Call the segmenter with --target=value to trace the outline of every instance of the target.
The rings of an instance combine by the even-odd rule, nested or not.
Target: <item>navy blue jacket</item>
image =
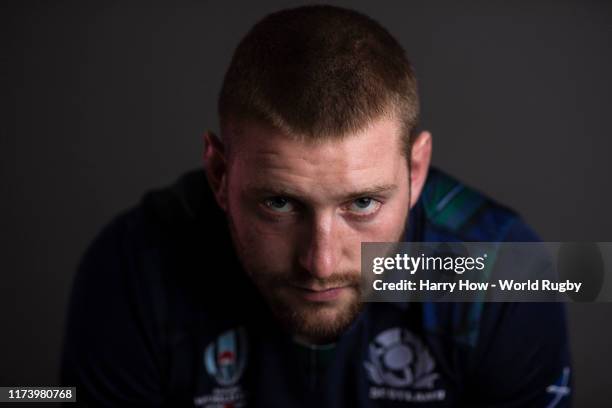
[[[90,406],[309,407],[567,407],[571,399],[570,359],[563,304],[550,303],[369,303],[334,346],[316,348],[295,343],[276,323],[255,288],[244,275],[233,251],[224,213],[216,206],[202,170],[184,175],[174,186],[148,193],[137,207],[117,217],[100,233],[84,257],[76,277],[70,303],[62,366],[62,384],[77,386],[77,400]],[[538,239],[519,216],[439,171],[432,169],[420,200],[411,211],[406,241],[532,241]]]

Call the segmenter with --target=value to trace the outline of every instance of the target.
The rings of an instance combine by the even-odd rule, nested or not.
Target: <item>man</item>
[[[114,220],[99,236],[85,256],[76,279],[70,308],[63,364],[63,383],[77,386],[78,399],[93,406],[314,407],[479,406],[561,406],[569,404],[569,359],[563,310],[559,304],[362,303],[360,293],[360,250],[362,242],[429,241],[532,241],[538,239],[516,214],[430,167],[431,134],[416,131],[419,110],[416,83],[410,64],[398,42],[381,25],[358,13],[329,6],[310,6],[273,13],[254,26],[236,49],[219,97],[220,137],[205,133],[204,170],[188,174],[171,187],[147,194],[140,205]]]

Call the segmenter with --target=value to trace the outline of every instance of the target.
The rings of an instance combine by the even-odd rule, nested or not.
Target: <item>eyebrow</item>
[[[246,189],[248,193],[260,196],[274,196],[285,197],[304,202],[309,201],[299,192],[292,188],[284,186],[253,186]],[[389,194],[398,188],[396,184],[380,184],[356,191],[340,194],[334,198],[344,201],[348,201],[363,197],[369,197],[384,194]]]

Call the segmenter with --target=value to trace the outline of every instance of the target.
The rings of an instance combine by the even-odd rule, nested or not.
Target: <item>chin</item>
[[[273,311],[280,323],[292,334],[314,344],[330,343],[336,341],[339,336],[345,332],[358,315],[362,307],[359,297],[354,292],[340,299],[329,302],[311,302],[298,299],[288,299],[271,302]]]

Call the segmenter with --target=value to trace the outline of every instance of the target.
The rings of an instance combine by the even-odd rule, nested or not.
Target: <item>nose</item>
[[[314,277],[320,279],[325,279],[332,275],[337,266],[339,243],[334,237],[335,229],[334,225],[333,214],[313,216],[308,227],[309,232],[307,237],[305,237],[300,253],[299,260],[300,265]]]

